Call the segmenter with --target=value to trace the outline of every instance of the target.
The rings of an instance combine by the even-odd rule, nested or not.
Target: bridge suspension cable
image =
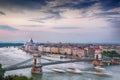
[[[55,60],[44,58],[46,57],[41,56],[40,58],[45,60],[52,61],[58,61],[60,60]]]
[[[52,65],[57,64],[70,63],[75,62],[88,61],[93,61],[95,59],[78,59],[76,60],[63,61],[58,61],[47,63],[41,63],[42,66]],[[4,69],[7,71],[19,69],[29,68],[33,66],[33,64],[28,65],[16,67],[6,68]],[[39,68],[41,66],[36,66]]]
[[[32,64],[28,65],[21,66],[21,65],[31,61],[34,59],[32,58],[29,59],[24,61],[10,66],[6,67],[5,68],[6,71],[19,69],[32,67]],[[42,59],[50,61],[56,61],[58,60],[54,60],[48,59],[44,57],[39,57]]]
[[[89,61],[93,61],[95,59],[76,59],[78,60],[73,60],[63,61],[59,61],[48,63],[42,63],[42,66],[52,65],[57,64],[69,63],[76,62],[87,61],[88,62]]]
[[[32,61],[33,59],[34,58],[29,58],[31,59],[28,59],[22,62],[9,66],[4,69],[9,69],[17,67],[28,62]]]

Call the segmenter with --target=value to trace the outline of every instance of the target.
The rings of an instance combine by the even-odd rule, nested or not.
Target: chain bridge
[[[30,68],[32,67],[32,71],[31,69],[32,73],[41,73],[42,71],[42,67],[50,65],[60,64],[67,63],[78,62],[85,61],[83,62],[87,61],[86,62],[95,60],[93,58],[89,58],[77,59],[63,60],[65,61],[61,60],[56,60],[50,59],[46,57],[36,54],[33,55],[34,57],[19,63],[3,68],[7,71],[15,70],[19,69]],[[49,62],[42,63],[41,59],[42,60],[46,60]],[[25,64],[31,61],[33,61],[33,63],[29,64]]]

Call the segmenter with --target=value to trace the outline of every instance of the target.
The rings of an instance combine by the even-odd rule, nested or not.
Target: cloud
[[[71,8],[76,9],[87,8],[93,5],[99,1],[93,0],[70,0],[66,1],[68,0],[64,1],[60,1],[56,0],[57,1],[59,1],[55,3],[58,3],[53,7],[56,8]]]
[[[99,13],[96,15],[101,15],[105,16],[110,15],[120,15],[120,13],[118,12],[101,12],[103,13]]]
[[[47,20],[55,17],[53,16],[47,16],[49,17],[40,18],[36,18],[36,20]]]
[[[109,22],[110,28],[111,26],[114,30],[114,28],[119,28],[120,30],[120,12],[103,12],[105,13],[100,13],[98,14],[99,18],[103,18],[104,19],[108,22]]]
[[[48,17],[49,18],[50,17],[58,19],[58,18],[62,18],[60,14],[60,13],[64,12],[56,9],[50,9],[52,10],[42,11],[45,13],[53,15]]]
[[[59,19],[61,18],[57,15],[52,14],[50,17],[49,15],[42,18],[33,18],[28,21],[30,21],[42,23],[45,23],[46,20],[53,19]]]
[[[53,29],[63,30],[63,29],[67,30],[66,29],[70,30],[68,29],[80,29],[80,27],[53,27]]]
[[[116,31],[120,26],[120,1],[118,0],[0,0],[0,15],[3,15],[2,11],[6,11],[4,12],[8,15],[6,16],[0,16],[0,19],[2,19],[0,22],[0,29],[5,30],[9,30],[13,31],[18,30],[12,27],[13,26],[14,26],[20,30],[27,31],[36,31],[34,32],[35,35],[33,36],[39,35],[37,36],[43,35],[43,37],[46,37],[46,36],[42,34],[41,33],[37,34],[35,32],[37,31],[39,32],[40,31],[53,32],[53,33],[51,34],[49,33],[45,35],[50,35],[48,37],[53,36],[53,34],[56,36],[52,38],[56,38],[58,35],[57,36],[54,32],[63,33],[62,36],[60,33],[59,36],[60,36],[59,39],[62,38],[64,40],[70,40],[71,37],[72,36],[68,34],[70,38],[69,38],[65,36],[64,38],[63,37],[64,33],[69,33],[74,34],[73,36],[79,37],[81,35],[76,36],[76,33],[82,34],[82,36],[79,40],[83,39],[83,42],[85,39],[89,41],[90,37],[92,41],[95,38],[100,40],[103,39],[103,41],[112,40],[113,40],[111,34],[114,34]],[[119,34],[120,30],[119,29],[115,35]],[[10,25],[12,26],[3,25],[6,24]],[[71,40],[75,40],[75,38],[72,38]],[[115,28],[114,32],[111,31]],[[105,36],[104,32],[106,32],[106,36]],[[33,35],[33,32],[31,32],[30,37],[32,33]],[[89,38],[89,36],[90,32],[91,34]],[[109,35],[109,39],[104,39],[107,38],[108,38]],[[48,39],[49,38],[45,39],[48,40]],[[55,39],[51,40],[54,41],[54,40]],[[24,33],[22,36],[23,37]],[[119,36],[114,36],[117,37]]]
[[[11,7],[18,8],[22,8],[33,9],[37,8],[36,9],[41,7],[42,6],[46,4],[46,0],[10,0],[12,1],[6,0],[0,0],[0,6],[4,7],[5,6],[10,6],[7,8]],[[34,6],[35,5],[37,6]]]
[[[10,26],[4,25],[0,25],[0,29],[3,30],[14,31],[16,31],[19,30]]]
[[[10,9],[10,7],[16,8],[29,9],[29,10],[42,9],[44,7],[48,8],[46,9],[52,9],[50,10],[54,9],[65,8],[77,9],[88,8],[94,5],[99,3],[101,7],[102,10],[108,10],[118,7],[120,7],[120,0],[11,0],[13,1],[5,0],[0,0],[0,5],[1,7],[5,7]]]
[[[22,25],[20,26],[29,27],[43,27],[43,25]]]
[[[101,5],[101,9],[105,11],[108,10],[113,9],[117,7],[120,7],[120,0],[99,0],[99,2]]]
[[[0,11],[0,15],[6,15],[4,12]]]
[[[114,19],[114,20],[118,18],[120,18],[120,12],[116,11],[103,11],[99,13],[95,13],[94,16],[96,16],[98,18],[102,18],[108,20],[106,21],[110,21],[110,19]]]
[[[88,7],[92,5],[97,2],[99,1],[95,0],[10,0],[12,1],[6,0],[0,0],[0,6],[3,6],[1,7],[6,6],[10,6],[11,8],[11,6],[15,8],[16,5],[16,8],[21,7],[21,8],[34,9],[40,9],[44,6],[47,6],[51,8],[65,7],[69,7],[74,8],[72,7],[77,8],[81,8]]]
[[[39,18],[36,18],[28,20],[29,21],[42,23],[46,23],[45,22],[38,19]]]

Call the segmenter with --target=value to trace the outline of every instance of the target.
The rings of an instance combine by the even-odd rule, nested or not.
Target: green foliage
[[[1,63],[0,65],[0,80],[4,77],[5,69],[3,69]]]
[[[103,51],[102,55],[103,53],[103,56],[112,57],[120,57],[120,55],[115,51]]]
[[[25,76],[19,75],[21,76],[15,75],[9,75],[4,77],[5,69],[3,69],[1,63],[0,66],[0,80],[33,80],[32,76],[31,78],[29,78]]]
[[[19,75],[21,76],[15,75],[9,75],[5,77],[4,80],[33,80],[33,78],[29,78],[25,76]]]

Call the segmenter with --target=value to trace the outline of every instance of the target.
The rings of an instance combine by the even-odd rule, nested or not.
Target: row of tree
[[[6,76],[2,79],[5,80],[33,80],[32,76],[31,78],[29,78],[25,76],[19,75],[20,76],[16,75],[9,75],[7,76]]]
[[[112,58],[115,57],[120,57],[120,53],[119,55],[116,51],[103,51],[102,55],[103,53],[103,56],[112,57]]]

